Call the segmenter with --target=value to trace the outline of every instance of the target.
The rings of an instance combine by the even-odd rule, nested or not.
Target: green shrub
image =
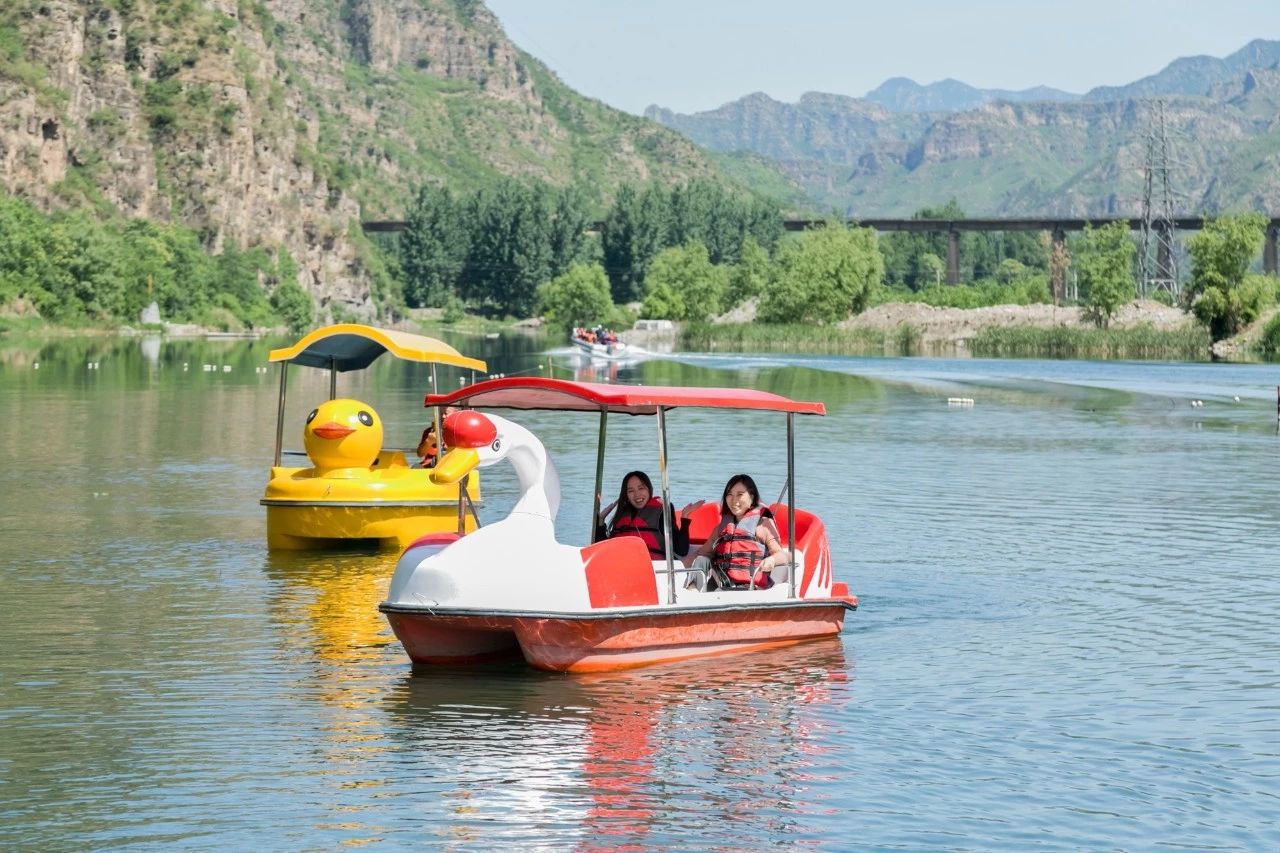
[[[462,320],[465,316],[465,304],[461,298],[454,294],[449,294],[445,301],[441,322],[447,324],[454,324]]]
[[[1263,329],[1259,342],[1259,348],[1265,353],[1272,356],[1280,354],[1280,313],[1277,313],[1268,320]]]
[[[278,285],[271,296],[271,307],[275,314],[293,333],[298,334],[310,329],[314,321],[314,304],[309,294],[295,281],[289,280]]]
[[[567,331],[575,327],[592,325],[610,320],[613,309],[608,278],[603,268],[596,264],[589,265],[575,264],[567,272],[538,287],[539,309],[548,323]]]

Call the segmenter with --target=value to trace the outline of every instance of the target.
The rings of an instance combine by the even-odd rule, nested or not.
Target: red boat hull
[[[420,664],[467,663],[521,654],[533,666],[551,671],[590,672],[624,669],[693,658],[792,645],[840,633],[846,610],[856,608],[856,597],[813,600],[792,600],[746,607],[648,608],[626,612],[585,614],[467,613],[383,607],[391,626],[413,662]]]

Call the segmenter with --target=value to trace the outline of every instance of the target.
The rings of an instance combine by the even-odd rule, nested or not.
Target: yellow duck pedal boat
[[[386,351],[402,359],[433,364],[443,364],[480,371],[486,370],[485,362],[465,357],[441,341],[423,336],[353,324],[340,324],[313,331],[292,347],[272,351],[269,361],[282,363],[275,459],[262,503],[266,507],[268,547],[274,550],[324,549],[362,542],[388,549],[403,549],[425,535],[443,532],[468,532],[475,528],[474,513],[465,513],[465,503],[475,504],[480,498],[478,479],[472,477],[462,484],[434,484],[428,468],[412,467],[405,451],[383,448],[383,424],[375,409],[361,401],[336,397],[336,373],[364,369]],[[310,467],[281,466],[287,372],[290,363],[330,369],[330,399],[313,409],[306,420],[302,436]]]

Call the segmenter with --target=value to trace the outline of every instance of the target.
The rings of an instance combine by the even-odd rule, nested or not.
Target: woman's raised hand
[[[693,511],[699,508],[707,502],[704,500],[697,500],[686,505],[681,511],[681,516],[686,517]]]

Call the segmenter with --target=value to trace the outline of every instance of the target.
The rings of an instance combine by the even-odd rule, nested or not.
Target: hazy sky
[[[1081,94],[1094,86],[1124,84],[1156,72],[1177,57],[1195,55],[1226,56],[1255,38],[1280,39],[1280,0],[1216,0],[1184,3],[1165,0],[956,0],[879,0],[873,3],[848,0],[485,0],[515,43],[545,63],[575,90],[637,115],[652,103],[684,113],[710,109],[757,90],[789,103],[808,90],[862,96],[891,76],[907,76],[922,84],[951,77],[981,88],[1023,89],[1041,84]]]

